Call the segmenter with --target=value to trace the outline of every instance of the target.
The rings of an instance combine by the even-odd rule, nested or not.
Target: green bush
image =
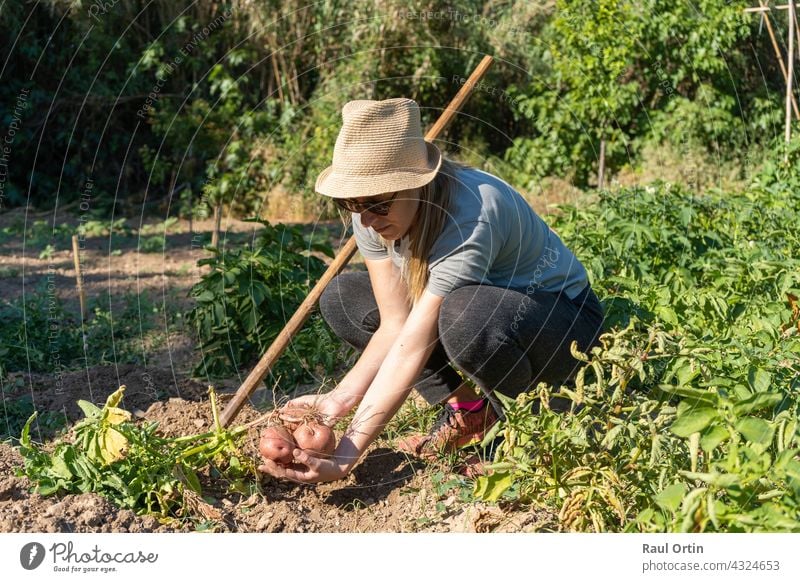
[[[46,0],[30,7],[14,2],[0,13],[2,38],[16,38],[23,30],[27,43],[0,43],[0,58],[7,64],[0,94],[9,111],[20,110],[22,119],[5,190],[6,204],[50,206],[56,198],[62,203],[78,202],[91,179],[90,213],[100,217],[138,212],[141,203],[166,205],[183,217],[222,202],[242,216],[254,213],[263,193],[277,185],[298,196],[310,195],[315,174],[329,162],[343,104],[350,99],[408,96],[419,101],[425,126],[432,123],[485,53],[497,59],[442,140],[460,147],[460,157],[505,159],[511,171],[505,176],[521,188],[533,189],[532,181],[545,176],[572,177],[580,187],[591,183],[596,172],[600,139],[605,139],[609,173],[635,163],[657,113],[680,122],[674,129],[662,124],[675,142],[697,139],[702,147],[739,162],[741,154],[780,131],[784,82],[768,40],[756,33],[760,19],[742,11],[747,3],[704,0],[691,4],[655,0],[645,3],[623,0],[485,3],[478,0],[432,0],[419,8],[401,0],[361,3],[279,1],[242,2],[199,0],[190,6],[132,0],[99,18],[59,0]],[[93,79],[91,100],[61,102],[48,119],[49,138],[35,146],[36,112],[47,108],[57,93],[80,94],[88,77]],[[81,44],[86,57],[73,63],[66,52],[39,57],[49,47]],[[678,105],[682,99],[709,110],[695,123],[691,106]],[[34,163],[38,159],[65,159],[64,168]],[[25,82],[27,70],[41,71],[34,81]],[[704,87],[715,97],[704,101]],[[136,18],[147,26],[128,26]]]
[[[713,152],[723,159],[741,160],[751,141],[748,129],[766,123],[762,107],[754,114],[749,128],[747,110],[764,96],[735,73],[752,67],[744,56],[730,57],[735,47],[748,41],[752,24],[739,2],[723,3],[703,1],[696,7],[658,0],[647,4],[601,0],[590,3],[560,0],[533,44],[530,62],[539,62],[543,70],[513,84],[511,90],[519,96],[515,114],[523,130],[514,132],[513,144],[502,155],[514,170],[513,182],[532,190],[536,179],[550,175],[569,176],[580,186],[590,184],[598,165],[601,139],[606,141],[606,163],[609,171],[617,171],[625,164],[634,165],[643,144],[664,140]],[[773,136],[756,131],[756,141],[762,143]],[[732,86],[730,75],[737,76],[737,86]]]
[[[42,282],[33,292],[28,294],[25,300],[17,299],[10,301],[0,299],[0,320],[4,321],[0,329],[0,360],[3,372],[26,371],[54,371],[69,366],[82,355],[82,345],[78,338],[80,334],[79,326],[71,316],[65,312],[61,300],[53,293],[47,290],[46,282]]]
[[[314,251],[333,257],[332,248],[327,244],[306,242],[299,228],[257,221],[264,226],[251,246],[239,249],[221,251],[210,247],[213,257],[198,261],[199,266],[209,266],[210,270],[189,292],[197,304],[187,315],[187,319],[200,342],[201,360],[196,369],[196,373],[212,377],[222,377],[254,364],[260,358],[306,296],[312,285],[325,270],[325,262],[310,253]],[[318,314],[312,314],[310,320],[292,341],[284,355],[273,369],[271,374],[289,383],[311,380],[320,371],[331,372],[337,364],[338,341]]]

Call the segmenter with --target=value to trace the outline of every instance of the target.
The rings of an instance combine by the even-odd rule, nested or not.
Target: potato
[[[328,426],[314,422],[307,422],[302,424],[294,431],[293,435],[298,447],[315,456],[322,457],[331,457],[336,447],[336,439],[333,430]]]
[[[279,417],[282,423],[293,433],[302,423],[317,419],[319,415],[318,411],[314,407],[306,405],[290,406],[287,405],[279,411]]]
[[[264,429],[261,434],[259,446],[259,450],[261,454],[265,459],[269,459],[277,463],[286,465],[292,463],[293,459],[293,450],[297,446],[291,433],[283,425],[274,425]]]

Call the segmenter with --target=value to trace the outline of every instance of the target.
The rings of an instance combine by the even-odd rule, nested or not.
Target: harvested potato
[[[290,464],[293,460],[293,451],[297,445],[292,435],[287,428],[279,424],[265,428],[262,432],[259,445],[259,450],[262,456],[275,462],[283,465]]]
[[[327,426],[314,421],[302,423],[294,432],[293,435],[298,447],[315,456],[322,457],[331,457],[336,447],[336,439],[333,430]]]

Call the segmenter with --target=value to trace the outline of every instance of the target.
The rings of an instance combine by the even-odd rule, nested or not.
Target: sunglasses
[[[335,203],[341,208],[347,211],[360,214],[366,211],[379,216],[385,216],[389,214],[393,201],[400,192],[395,192],[389,199],[383,200],[370,200],[362,202],[356,202],[350,199],[334,199]]]

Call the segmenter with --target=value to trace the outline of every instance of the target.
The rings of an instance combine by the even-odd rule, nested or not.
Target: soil
[[[149,235],[104,235],[86,236],[80,243],[80,259],[84,290],[89,306],[94,299],[110,296],[113,302],[120,302],[126,294],[148,294],[153,301],[169,300],[178,304],[189,305],[186,296],[189,289],[204,273],[203,268],[197,266],[197,261],[210,255],[202,248],[209,242],[213,225],[211,220],[192,221],[180,220],[169,228],[163,244],[149,253],[138,248],[148,236],[164,234],[156,222],[151,221]],[[3,239],[0,255],[0,297],[9,300],[31,292],[44,283],[54,283],[57,294],[69,313],[77,309],[76,278],[71,240],[61,237],[51,241],[53,249],[49,256],[40,254],[48,240],[25,238],[18,235]],[[245,241],[250,241],[259,225],[231,218],[223,222],[219,245],[222,250],[236,248]],[[336,221],[319,221],[302,225],[306,233],[325,238],[337,250],[341,244],[341,224]],[[18,209],[0,216],[0,228],[15,226],[21,230],[38,220],[45,220],[52,229],[53,215],[27,217]],[[67,213],[59,213],[54,224],[77,227],[81,217]],[[140,229],[138,220],[130,220],[125,224],[132,229]]]
[[[538,531],[551,528],[553,516],[548,513],[480,503],[463,503],[454,496],[440,496],[432,492],[431,468],[391,449],[383,442],[372,447],[363,461],[345,480],[314,486],[309,486],[280,481],[264,475],[261,480],[262,493],[249,496],[224,491],[224,484],[202,477],[206,499],[221,514],[221,518],[203,526],[219,532],[430,532]],[[30,492],[31,482],[14,474],[22,464],[22,457],[9,443],[0,446],[0,532],[146,532],[195,531],[199,522],[187,522],[137,515],[95,494],[43,496]],[[207,431],[212,420],[207,400],[188,400],[176,397],[146,403],[146,392],[139,392],[137,398],[140,421],[158,421],[160,431],[168,437]],[[259,419],[262,413],[247,405],[236,419],[237,424]],[[245,446],[248,453],[256,457],[258,427],[249,430]],[[92,370],[95,378],[108,377],[112,370]],[[196,386],[186,385],[187,396]]]

